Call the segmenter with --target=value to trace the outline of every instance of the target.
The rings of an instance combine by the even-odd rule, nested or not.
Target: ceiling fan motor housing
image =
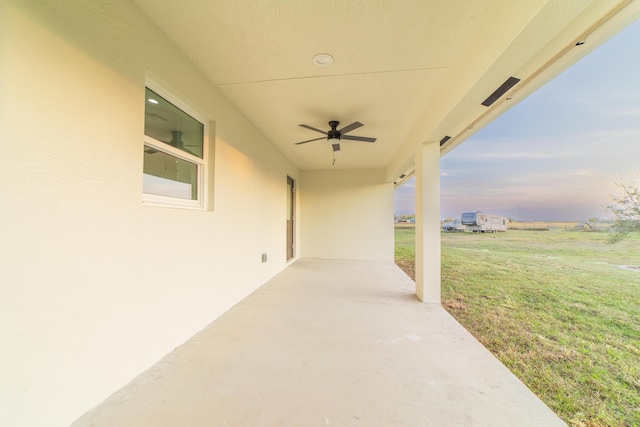
[[[337,139],[339,140],[341,135],[339,131],[337,131],[337,126],[339,125],[339,121],[329,121],[328,125],[329,124],[331,128],[332,129],[327,132],[328,140]]]

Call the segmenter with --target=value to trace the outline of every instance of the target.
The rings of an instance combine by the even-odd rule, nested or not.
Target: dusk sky
[[[611,203],[611,194],[615,193],[614,179],[618,174],[624,179],[637,179],[640,173],[640,46],[640,20],[627,28],[456,148],[441,158],[441,219],[448,217],[460,218],[462,212],[481,211],[518,219],[518,204],[520,220],[582,220],[593,217],[604,218],[606,206]],[[395,192],[395,214],[414,213],[413,178]]]

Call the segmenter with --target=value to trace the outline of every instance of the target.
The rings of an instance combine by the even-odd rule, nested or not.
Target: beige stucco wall
[[[385,170],[372,170],[303,171],[300,178],[301,196],[301,238],[304,243],[300,252],[303,257],[337,259],[361,259],[393,261],[393,184],[385,182]]]
[[[2,0],[0,8],[0,242],[0,426],[60,426],[67,425],[173,349],[285,267],[286,175],[299,179],[298,170],[220,94],[144,15],[128,1],[58,1]],[[212,211],[142,207],[142,145],[145,79],[151,76],[165,83],[169,89],[215,122],[215,168]],[[268,263],[261,263],[262,252],[268,253]]]

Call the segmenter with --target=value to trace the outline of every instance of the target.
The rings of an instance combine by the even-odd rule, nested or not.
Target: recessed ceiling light
[[[333,57],[329,54],[325,53],[322,53],[315,55],[313,59],[313,63],[318,66],[322,66],[323,67],[331,65],[333,62]]]
[[[152,98],[149,98],[148,101],[149,102],[153,104],[158,104],[158,101]]]

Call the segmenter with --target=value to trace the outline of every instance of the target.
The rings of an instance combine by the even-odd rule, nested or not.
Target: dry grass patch
[[[442,306],[449,311],[462,310],[466,310],[467,306],[464,300],[464,296],[460,295],[458,296],[453,298],[445,299],[447,300],[442,300]]]
[[[536,221],[520,221],[518,222],[511,222],[507,225],[509,229],[518,230],[547,230],[551,229],[566,230],[574,230],[580,223],[576,221],[564,222]]]

